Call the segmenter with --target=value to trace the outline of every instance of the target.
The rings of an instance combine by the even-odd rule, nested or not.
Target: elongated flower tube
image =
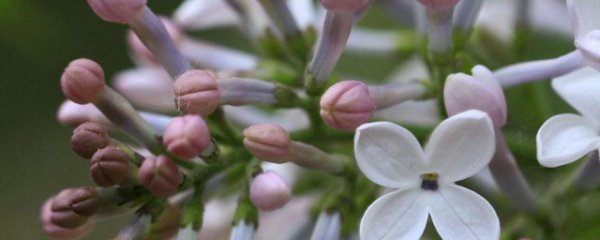
[[[430,52],[438,54],[443,54],[450,51],[452,40],[452,30],[454,6],[457,4],[458,0],[419,0],[420,3],[424,5],[427,9],[426,11],[428,20],[427,26],[428,38],[428,47]]]
[[[444,239],[498,239],[500,235],[500,227],[499,220],[492,206],[478,194],[454,183],[475,174],[488,164],[495,150],[493,123],[486,113],[475,110],[470,110],[451,117],[440,123],[433,132],[426,147],[422,148],[414,136],[406,129],[391,123],[381,122],[366,124],[359,128],[355,136],[355,157],[359,168],[370,180],[382,186],[397,189],[381,197],[369,206],[360,222],[360,237],[365,240],[378,239],[419,239],[423,233],[430,215],[439,235]]]
[[[425,87],[418,83],[408,84],[395,83],[377,86],[369,86],[359,81],[350,80],[339,82],[330,87],[323,95],[320,102],[320,114],[324,121],[331,127],[351,132],[361,125],[369,121],[375,110],[382,109],[392,106],[405,101],[420,98],[426,93]]]
[[[123,95],[126,98],[137,108],[141,110],[150,111],[161,113],[172,113],[176,111],[175,105],[173,100],[175,96],[171,88],[172,88],[173,82],[168,74],[162,68],[150,67],[143,67],[141,68],[131,69],[118,73],[113,79],[113,85],[116,91]]]
[[[130,27],[148,48],[174,79],[181,74],[190,68],[189,64],[181,54],[173,42],[165,27],[160,20],[146,5],[147,0],[88,0],[88,3],[94,12],[104,20],[110,22],[128,24]]]
[[[321,4],[327,9],[325,20],[314,55],[309,63],[305,77],[305,87],[310,91],[315,91],[325,85],[329,79],[350,35],[351,30],[355,20],[354,16],[368,6],[369,0],[321,0]]]
[[[277,125],[271,124],[265,124],[263,125],[254,125],[244,130],[244,145],[252,154],[263,160],[275,163],[279,163],[292,162],[300,166],[316,169],[338,174],[344,172],[346,164],[344,160],[326,153],[315,147],[307,144],[290,140],[289,135],[284,129]]]
[[[589,0],[567,0],[567,7],[574,36],[574,45],[578,49],[557,58],[548,60],[541,60],[511,65],[495,71],[502,85],[507,87],[538,80],[542,80],[561,76],[587,66],[600,70],[600,19],[596,13],[600,10],[600,5],[597,1]]]
[[[96,63],[87,59],[80,59],[72,61],[64,72],[61,79],[61,87],[65,96],[71,100],[81,104],[92,103],[113,123],[146,146],[150,149],[155,149],[159,143],[156,137],[156,133],[152,127],[140,117],[139,113],[131,106],[127,100],[106,85],[102,68]]]
[[[201,70],[191,70],[182,75],[174,84],[174,89],[176,97],[176,104],[179,110],[185,113],[194,114],[198,114],[204,116],[208,115],[214,111],[221,105],[232,105],[237,106],[251,104],[285,104],[295,97],[294,93],[288,88],[275,84],[254,79],[229,78],[219,79],[212,72]]]
[[[319,216],[311,237],[311,240],[336,240],[340,238],[341,226],[341,217],[339,212],[334,211],[332,212],[322,212]]]

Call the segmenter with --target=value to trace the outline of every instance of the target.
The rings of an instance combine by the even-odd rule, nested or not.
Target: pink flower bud
[[[105,83],[103,70],[101,66],[92,60],[84,59],[78,59],[71,62],[64,71],[61,78],[61,88],[64,95],[70,100],[80,104],[84,104],[92,102],[104,87]]]
[[[91,158],[97,150],[105,147],[109,144],[109,140],[107,132],[105,128],[101,125],[97,123],[92,122],[88,122],[78,126],[74,131],[71,140],[71,146],[74,151],[80,156],[87,159]]]
[[[156,59],[152,53],[139,38],[131,29],[127,35],[127,42],[133,55],[143,62],[143,63],[155,65],[160,65],[159,61]],[[179,28],[170,20],[164,17],[161,17],[161,20],[169,35],[175,44],[177,45],[183,40],[183,35]]]
[[[343,81],[335,84],[328,89],[322,97],[320,103],[321,110],[320,113],[323,120],[331,127],[352,132],[361,125],[368,122],[376,109],[376,105],[373,99],[370,95],[369,90],[367,85],[359,81]]]
[[[76,190],[73,194],[71,198],[70,205],[71,209],[76,213],[83,216],[90,216],[94,214],[98,211],[102,204],[99,193],[95,188],[91,187],[83,187]]]
[[[279,175],[274,172],[265,172],[256,176],[252,181],[250,188],[250,198],[253,204],[260,209],[266,211],[272,211],[283,207],[291,199],[291,189],[287,183]]]
[[[178,187],[182,180],[182,176],[179,170],[175,164],[165,156],[160,156],[155,158],[149,158],[145,160],[140,168],[139,173],[140,182],[154,195],[158,197],[166,197],[171,195],[176,192]]]
[[[447,9],[453,7],[457,4],[459,0],[418,0],[420,3],[428,8],[435,9]]]
[[[129,156],[119,148],[111,146],[99,150],[92,156],[91,161],[90,174],[95,183],[101,186],[106,187],[122,183],[128,178],[130,169],[129,168]]]
[[[266,124],[262,125],[255,125],[247,128],[243,131],[244,137],[243,141],[246,148],[255,156],[264,160],[276,163],[283,163],[288,161],[284,158],[289,155],[291,142],[288,133],[280,126],[273,124]]]
[[[462,73],[449,75],[447,79],[444,90],[444,100],[447,111],[449,115],[454,115],[470,109],[476,109],[487,113],[493,121],[494,127],[498,129],[505,125],[507,116],[506,101],[503,91],[499,83],[493,73],[484,66],[478,65],[472,69],[473,77]]]
[[[221,95],[218,83],[214,74],[208,71],[202,70],[189,70],[180,76],[175,82],[173,86],[176,97],[176,101],[177,109],[185,113],[192,114],[198,114],[202,116],[205,116],[213,112],[219,105]]]
[[[60,227],[65,228],[71,229],[79,227],[86,223],[87,217],[78,214],[73,211],[70,205],[71,201],[73,198],[74,194],[77,190],[73,188],[69,188],[63,190],[56,195],[53,199],[51,205],[51,214],[50,219],[52,223]]]
[[[323,5],[325,9],[332,11],[349,11],[351,12],[358,11],[364,7],[369,3],[369,0],[320,0],[321,4]]]
[[[92,9],[98,16],[104,20],[109,22],[120,23],[126,23],[130,21],[134,16],[146,6],[147,0],[88,0],[88,3]]]
[[[90,217],[85,223],[78,227],[70,229],[61,227],[55,224],[51,220],[53,213],[51,207],[54,197],[47,200],[43,205],[40,211],[40,218],[42,225],[43,230],[50,238],[55,239],[66,239],[64,240],[72,239],[76,239],[85,235],[90,231],[93,224],[92,220]]]
[[[199,155],[204,150],[207,148],[210,142],[210,134],[207,126],[204,120],[200,116],[194,115],[186,115],[186,116],[174,118],[169,124],[164,132],[163,143],[166,146],[167,150],[176,156],[186,159],[190,159]]]

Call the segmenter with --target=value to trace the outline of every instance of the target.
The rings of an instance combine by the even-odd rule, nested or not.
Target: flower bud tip
[[[64,71],[61,78],[61,88],[64,95],[70,100],[76,103],[83,104],[92,102],[103,88],[105,84],[104,75],[102,68],[100,65],[93,61],[88,59],[78,59],[71,62]]]
[[[252,181],[250,188],[250,198],[253,204],[263,211],[270,211],[278,209],[284,206],[291,199],[291,189],[282,177],[274,172],[265,172],[256,176]]]
[[[167,148],[167,150],[176,156],[186,159],[190,159],[200,155],[201,152],[207,148],[210,143],[210,134],[207,126],[204,120],[200,116],[194,115],[186,115],[186,116],[174,118],[169,124],[166,129],[163,138],[163,143]]]
[[[243,131],[244,137],[243,141],[245,146],[251,153],[257,157],[267,161],[278,163],[286,162],[285,157],[289,155],[291,142],[290,141],[289,134],[280,126],[273,124],[264,124],[262,125],[255,125],[247,128]]]
[[[218,83],[214,74],[208,71],[200,70],[190,70],[181,75],[175,82],[173,86],[176,97],[176,105],[179,110],[185,113],[194,114],[198,114],[202,116],[206,116],[216,110],[219,105],[221,95]]]
[[[334,128],[352,132],[361,125],[369,121],[376,109],[376,103],[370,95],[369,90],[367,85],[359,81],[343,81],[335,84],[328,89],[322,97],[320,103],[321,110],[320,114],[323,120],[330,126]]]

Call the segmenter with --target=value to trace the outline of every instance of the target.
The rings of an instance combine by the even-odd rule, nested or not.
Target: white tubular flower
[[[141,109],[165,113],[171,113],[176,111],[174,100],[175,96],[172,89],[173,82],[167,72],[160,68],[137,68],[124,71],[114,77],[113,82],[115,89],[125,97],[132,102],[132,104]]]
[[[600,12],[600,1],[592,0],[567,0],[567,6],[568,12],[571,19],[571,23],[575,39],[575,45],[577,48],[585,58],[587,64],[597,69],[600,69],[600,17],[597,12]]]
[[[478,110],[469,110],[451,117],[441,123],[433,132],[427,146],[423,149],[415,137],[406,129],[391,123],[381,122],[366,124],[359,128],[355,137],[355,158],[360,169],[370,180],[382,186],[399,189],[381,197],[369,206],[361,221],[360,228],[360,236],[362,240],[381,239],[419,239],[424,231],[429,214],[442,239],[499,239],[500,223],[494,209],[483,197],[472,191],[453,183],[474,175],[488,164],[495,150],[494,132],[492,122],[488,115]]]
[[[558,167],[572,162],[582,157],[593,150],[600,148],[600,98],[597,97],[600,90],[600,73],[589,67],[587,67],[567,75],[557,78],[552,81],[552,85],[555,90],[566,102],[577,110],[582,115],[570,114],[563,114],[557,115],[547,120],[540,128],[537,135],[537,157],[540,164],[546,167]]]

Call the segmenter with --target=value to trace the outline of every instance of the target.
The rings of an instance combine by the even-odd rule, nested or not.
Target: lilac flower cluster
[[[71,140],[72,150],[89,162],[90,177],[98,185],[64,189],[44,202],[40,214],[43,230],[53,239],[77,239],[89,233],[96,222],[119,215],[130,214],[132,220],[117,233],[116,239],[309,239],[318,240],[349,239],[420,239],[423,235],[436,236],[425,231],[429,218],[442,239],[499,239],[505,228],[496,204],[482,189],[500,192],[524,218],[544,228],[558,227],[546,204],[532,188],[520,169],[502,130],[510,119],[503,88],[550,78],[557,93],[583,115],[563,114],[547,119],[537,134],[537,158],[542,166],[559,167],[589,154],[589,159],[573,182],[578,189],[589,190],[600,184],[600,167],[596,150],[600,149],[598,91],[600,45],[598,41],[600,3],[590,0],[568,0],[566,5],[574,30],[576,50],[555,59],[516,63],[494,71],[469,61],[467,47],[483,2],[472,0],[382,0],[376,3],[394,11],[401,20],[416,27],[401,34],[355,27],[374,1],[364,0],[321,0],[318,6],[311,0],[185,0],[172,18],[156,16],[144,0],[88,0],[90,8],[104,21],[128,25],[127,43],[136,68],[114,75],[113,88],[107,84],[101,64],[89,59],[77,59],[68,64],[59,83],[67,100],[59,109],[58,122],[76,125]],[[404,51],[415,53],[418,67],[410,66],[410,70],[423,69],[417,80],[388,81],[382,84],[346,79],[335,67],[344,51],[383,53]],[[234,25],[240,28],[256,53],[248,53],[193,38],[188,31]],[[555,193],[555,199],[576,194],[568,190]],[[465,179],[476,179],[469,184],[481,194],[462,186]]]

